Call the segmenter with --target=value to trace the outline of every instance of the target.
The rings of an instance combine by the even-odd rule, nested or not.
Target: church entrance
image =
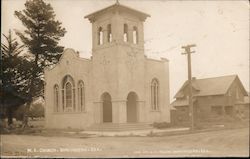
[[[102,96],[103,106],[103,110],[102,108],[103,112],[103,122],[112,122],[112,106],[111,97],[109,93],[104,93]]]
[[[138,98],[136,93],[134,92],[130,92],[127,97],[127,104],[126,102],[127,108],[127,122],[137,122],[137,102]]]

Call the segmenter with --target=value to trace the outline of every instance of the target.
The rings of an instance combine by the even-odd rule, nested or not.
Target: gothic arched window
[[[124,31],[123,38],[124,42],[128,42],[128,25],[126,24],[124,24]]]
[[[108,24],[107,29],[107,39],[110,44],[112,41],[112,31],[111,24]]]
[[[133,42],[134,44],[138,44],[138,31],[137,27],[134,26],[133,29]]]
[[[54,86],[54,110],[55,112],[59,112],[59,88],[57,84]]]
[[[153,79],[151,83],[151,102],[152,110],[159,110],[159,83],[157,79]]]
[[[84,111],[85,109],[85,95],[84,82],[83,81],[79,81],[78,86],[78,110],[80,111]]]
[[[103,32],[102,27],[99,27],[98,32],[98,45],[102,45],[103,43]]]
[[[67,75],[68,76],[65,76],[62,82],[62,99],[63,111],[64,111],[68,112],[75,111],[75,88],[74,88],[75,86],[73,78],[71,76]]]
[[[73,90],[72,85],[70,82],[67,82],[65,86],[65,90],[66,94],[65,97],[66,95],[66,109],[69,108],[73,107],[73,105],[72,98],[73,100],[73,95],[72,88]]]

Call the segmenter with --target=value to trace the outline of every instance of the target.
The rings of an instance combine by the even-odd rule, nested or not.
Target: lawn
[[[239,129],[222,130],[196,133],[192,134],[173,135],[169,136],[145,137],[92,137],[88,138],[74,137],[57,137],[26,135],[1,135],[1,141],[2,145],[1,154],[3,156],[12,156],[16,155],[20,156],[61,157],[150,157],[154,156],[158,157],[189,156],[243,156],[249,156],[249,128],[237,128]]]

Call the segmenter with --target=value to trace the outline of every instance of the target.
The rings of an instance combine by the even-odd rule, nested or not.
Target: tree
[[[8,35],[3,34],[4,40],[5,43],[1,43],[1,50],[2,54],[1,67],[2,71],[1,72],[2,81],[1,92],[1,109],[5,117],[7,114],[8,120],[8,125],[12,124],[12,120],[13,112],[19,106],[25,103],[27,99],[26,96],[28,85],[27,86],[28,80],[27,82],[28,77],[26,76],[29,76],[30,62],[26,60],[25,56],[20,56],[23,50],[23,45],[20,45],[17,41],[15,37],[14,39],[11,31],[10,29]]]
[[[52,65],[58,62],[64,47],[58,45],[59,40],[65,35],[66,31],[61,25],[62,23],[55,19],[55,14],[51,5],[46,3],[42,0],[27,0],[25,4],[25,9],[21,11],[15,11],[15,15],[22,23],[26,28],[23,32],[17,31],[16,32],[25,46],[28,48],[29,53],[33,55],[31,61],[32,61],[32,65],[30,81],[28,93],[29,99],[30,99],[25,110],[26,114],[29,112],[30,105],[33,97],[42,95],[43,88],[44,82],[44,75],[43,71],[45,67]]]

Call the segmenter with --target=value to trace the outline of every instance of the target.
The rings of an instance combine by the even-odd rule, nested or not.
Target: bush
[[[154,122],[152,126],[156,128],[161,129],[172,127],[172,124],[171,123],[163,122]]]
[[[44,108],[42,104],[38,103],[34,104],[33,104],[30,109],[29,114],[29,115],[31,118],[44,117]]]
[[[32,104],[29,111],[28,116],[32,118],[33,120],[33,118],[44,117],[44,107],[43,105],[39,103],[34,103],[36,104]],[[14,113],[13,117],[20,121],[22,121],[24,116],[25,109],[25,105],[23,105],[19,107]]]

